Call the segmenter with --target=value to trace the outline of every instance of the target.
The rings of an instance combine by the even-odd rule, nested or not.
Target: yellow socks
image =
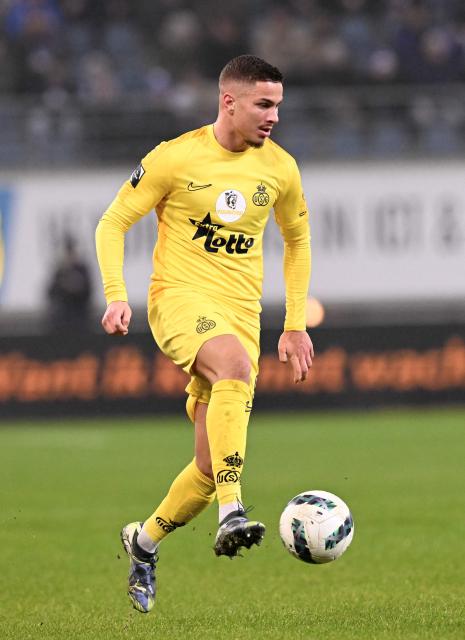
[[[215,481],[204,475],[198,468],[194,459],[174,480],[167,495],[153,514],[145,522],[139,537],[142,548],[151,552],[166,535],[191,520],[213,501],[216,492],[220,507],[227,512],[236,508],[241,504],[241,489],[240,480],[246,448],[246,434],[251,408],[252,395],[249,385],[239,380],[221,380],[213,384],[206,419],[207,431]]]
[[[196,516],[214,500],[215,492],[215,483],[198,469],[194,458],[176,478],[172,484],[167,495],[153,514],[145,522],[142,530],[156,543],[162,540],[165,536],[176,528],[184,525]]]
[[[246,446],[246,434],[251,408],[251,391],[249,385],[239,380],[221,380],[213,384],[206,419],[207,430],[218,502],[220,506],[241,501],[241,488],[240,481]]]

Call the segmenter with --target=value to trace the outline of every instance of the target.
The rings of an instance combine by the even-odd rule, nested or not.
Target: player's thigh
[[[214,337],[232,333],[232,329],[226,312],[211,299],[200,294],[175,289],[162,292],[150,306],[148,315],[149,323],[152,333],[159,347],[167,357],[187,372],[191,374],[193,364],[199,350],[205,342]]]
[[[251,368],[250,358],[245,348],[242,344],[238,336],[231,334],[226,334],[213,337],[204,343],[200,348],[193,366],[193,373],[198,374],[206,379],[212,384],[221,379],[235,379],[244,381],[248,384],[250,380]]]
[[[250,363],[250,383],[253,395],[259,367],[260,345],[260,327],[258,314],[254,313],[249,313],[245,310],[240,310],[233,313],[231,319],[231,323],[233,327],[234,333],[247,353]]]
[[[230,312],[229,321],[234,339],[241,345],[241,349],[247,354],[247,361],[250,368],[250,372],[248,380],[252,398],[254,394],[256,380],[258,373],[258,364],[260,351],[259,344],[260,328],[258,314],[246,314],[243,310]],[[188,407],[187,412],[193,422],[193,410],[197,401],[208,403],[210,399],[211,389],[211,385],[205,375],[201,375],[200,372],[196,373],[194,368],[190,382],[186,388],[189,397],[187,403]],[[202,347],[202,351],[210,346],[215,347],[215,341],[211,340]],[[231,341],[234,346],[237,342]],[[223,353],[221,358],[224,359]]]
[[[149,323],[156,342],[165,355],[191,375],[191,379],[185,390],[189,395],[186,407],[189,418],[194,422],[194,414],[197,403],[209,404],[211,393],[211,383],[202,375],[196,374],[193,370],[193,364],[202,345],[214,337],[229,335],[235,336],[247,353],[251,369],[249,382],[252,396],[253,396],[258,369],[259,349],[259,335],[260,331],[258,314],[239,309],[231,310],[231,305],[220,303],[200,294],[180,289],[162,291],[149,306]]]

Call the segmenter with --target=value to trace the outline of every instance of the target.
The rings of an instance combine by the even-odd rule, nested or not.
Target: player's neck
[[[218,143],[224,148],[229,151],[238,153],[246,151],[250,147],[247,143],[237,132],[229,127],[225,122],[218,118],[213,124],[213,133]]]

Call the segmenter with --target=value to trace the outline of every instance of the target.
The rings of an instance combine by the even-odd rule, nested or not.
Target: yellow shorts
[[[160,292],[153,301],[149,300],[148,317],[150,327],[155,340],[162,352],[191,376],[191,381],[185,389],[190,396],[188,400],[188,412],[190,419],[196,402],[208,403],[210,399],[211,386],[205,379],[192,373],[192,367],[200,347],[208,340],[219,335],[230,334],[234,335],[239,339],[249,356],[251,365],[251,376],[250,385],[253,392],[258,371],[260,323],[258,314],[233,305],[228,302],[220,302],[205,294],[172,288]]]

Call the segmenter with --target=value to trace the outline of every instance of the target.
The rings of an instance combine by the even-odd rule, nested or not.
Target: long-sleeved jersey
[[[251,147],[242,152],[231,152],[220,145],[214,135],[213,125],[208,125],[160,144],[145,157],[122,187],[100,221],[96,232],[97,250],[107,303],[128,299],[123,277],[124,235],[131,225],[154,209],[158,219],[158,236],[153,255],[154,268],[149,294],[149,306],[161,290],[174,287],[200,291],[227,302],[259,311],[263,276],[262,242],[264,229],[272,207],[284,240],[284,273],[286,285],[286,330],[301,330],[305,328],[305,305],[310,275],[310,238],[308,213],[299,173],[295,160],[277,144],[268,139],[260,149]]]

